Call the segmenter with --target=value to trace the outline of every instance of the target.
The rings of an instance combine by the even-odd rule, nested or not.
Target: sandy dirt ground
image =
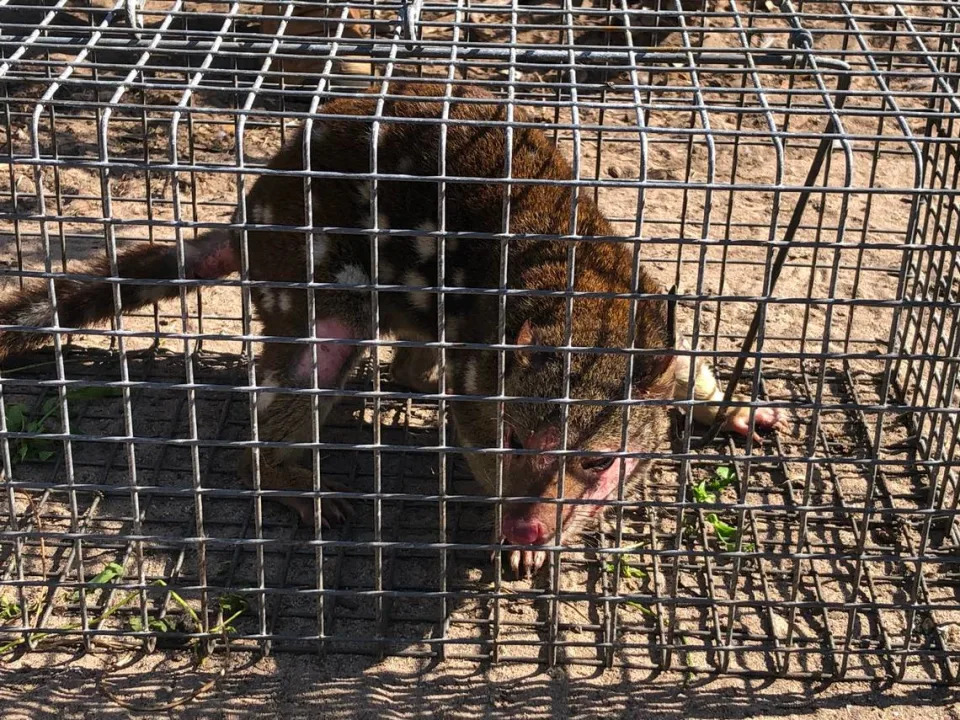
[[[884,350],[897,326],[892,307],[857,307],[834,300],[895,299],[905,257],[915,168],[904,135],[925,133],[924,118],[912,114],[901,127],[870,114],[882,107],[877,83],[860,64],[843,119],[851,164],[841,142],[831,151],[825,185],[854,192],[819,192],[809,200],[763,328],[764,359],[762,397],[791,405],[789,423],[765,448],[766,458],[737,465],[746,512],[723,515],[767,559],[736,561],[703,552],[719,548],[702,514],[679,508],[683,485],[711,478],[719,452],[743,453],[743,444],[726,438],[702,450],[690,464],[666,459],[640,491],[641,509],[627,513],[622,545],[632,545],[640,573],[618,586],[632,601],[611,603],[612,581],[590,546],[613,547],[613,532],[589,538],[583,552],[565,553],[553,603],[547,580],[495,579],[486,553],[469,546],[488,542],[490,520],[460,458],[416,450],[439,442],[437,406],[427,402],[384,401],[377,418],[370,400],[343,402],[322,439],[347,444],[369,444],[375,422],[384,434],[379,483],[394,499],[358,501],[352,521],[323,535],[341,543],[318,556],[308,542],[316,536],[270,502],[258,513],[235,473],[239,453],[227,443],[250,436],[242,343],[224,338],[242,331],[239,291],[222,287],[141,315],[125,326],[145,333],[185,330],[210,334],[189,370],[202,388],[193,399],[179,386],[189,376],[180,340],[164,338],[158,352],[132,356],[125,371],[143,383],[132,395],[136,447],[130,456],[120,442],[95,442],[124,433],[124,412],[118,397],[76,401],[70,428],[86,437],[64,452],[18,465],[16,492],[0,496],[0,513],[35,533],[19,544],[0,544],[0,599],[29,605],[34,627],[67,629],[73,649],[83,604],[74,594],[80,565],[87,580],[113,562],[125,566],[125,581],[165,582],[215,627],[218,600],[239,591],[250,607],[237,621],[229,659],[221,651],[195,672],[184,639],[145,655],[121,643],[74,655],[44,640],[39,650],[0,657],[0,717],[13,718],[126,717],[128,713],[97,687],[102,675],[112,695],[140,704],[176,703],[228,667],[217,687],[156,717],[347,717],[926,718],[960,718],[952,691],[885,685],[892,671],[920,683],[942,676],[941,656],[960,650],[957,565],[948,530],[925,534],[931,480],[916,465],[900,463],[913,430],[902,413],[852,410],[881,401],[885,364],[864,355]],[[656,276],[690,293],[733,298],[699,304],[699,346],[712,351],[738,350],[762,292],[769,237],[782,238],[798,194],[728,188],[738,183],[800,185],[830,113],[810,74],[757,73],[772,111],[740,113],[732,105],[757,101],[740,87],[745,75],[720,68],[698,74],[706,115],[691,112],[690,73],[679,69],[639,74],[650,87],[646,156],[642,153],[628,91],[608,90],[602,111],[597,94],[581,97],[579,147],[568,129],[555,134],[567,158],[580,157],[581,178],[636,181],[644,164],[648,179],[666,184],[644,192],[641,253]],[[147,122],[139,112],[117,112],[105,149],[84,103],[109,99],[117,80],[65,89],[55,115],[41,115],[41,140],[63,158],[168,161],[171,152],[202,169],[173,174],[118,166],[108,176],[77,164],[40,173],[48,209],[63,218],[47,224],[54,267],[104,253],[102,187],[109,186],[117,244],[173,239],[172,220],[227,220],[239,191],[235,176],[213,171],[237,162],[237,126],[221,91],[199,91],[194,112],[172,140],[171,110],[181,98],[185,75],[163,67],[152,77],[171,86],[127,95],[152,107]],[[0,260],[6,268],[43,269],[35,169],[29,160],[28,114],[49,82],[37,78],[7,89],[11,120],[0,127],[0,142],[19,158],[0,171],[0,208],[18,218],[0,220]],[[290,136],[294,120],[277,121],[279,95],[265,92],[248,119],[241,148],[245,164],[256,169]],[[902,110],[923,109],[931,84],[906,37],[884,35],[876,22],[868,42],[905,53],[890,82]],[[123,370],[104,336],[77,336],[66,356],[71,379],[116,380]],[[90,626],[129,634],[141,604],[114,588],[85,595]],[[5,377],[4,401],[37,410],[49,398],[50,353],[16,363],[39,366]],[[324,454],[323,473],[359,492],[373,493],[377,479],[371,452],[344,450]],[[599,188],[596,200],[620,233],[636,232],[640,197],[636,185]],[[717,677],[711,672],[830,674],[839,664],[872,684]],[[181,630],[185,608],[152,584],[144,606],[154,619],[172,618]],[[805,18],[824,54],[843,54],[837,20]],[[503,42],[504,12],[476,12],[473,42]],[[575,121],[568,109],[527,103],[524,111],[550,129]],[[707,46],[736,47],[729,17],[703,36]],[[456,542],[456,549],[368,547],[377,534],[386,542]],[[322,662],[309,653],[321,616],[332,654]],[[16,616],[0,620],[0,645],[19,639]],[[452,14],[435,12],[428,35],[447,37]],[[195,425],[204,444],[197,453],[162,440],[189,438]],[[505,69],[480,65],[471,78],[503,83]],[[861,354],[847,363],[799,356],[819,351]],[[529,42],[556,43],[556,29],[523,30]],[[559,669],[544,669],[545,645],[560,642]],[[615,670],[596,671],[612,632]],[[785,22],[775,18],[766,37],[785,48]],[[439,640],[450,643],[445,661],[395,655],[430,655]],[[872,455],[890,463],[875,480],[862,460]],[[265,635],[274,639],[275,654],[261,659],[254,650]],[[555,78],[550,70],[532,70],[521,77],[534,84]],[[200,509],[193,482],[195,462],[207,491]],[[682,307],[683,332],[692,335],[695,305]],[[795,133],[778,148],[766,123]],[[366,365],[351,387],[369,388],[373,371]],[[682,452],[684,425],[677,417],[672,451]],[[440,511],[437,487],[461,497]],[[847,508],[867,507],[871,528],[864,538],[862,518]],[[945,482],[938,502],[949,507],[957,490]],[[226,5],[194,4],[188,10],[225,13]],[[128,350],[146,350],[153,338],[130,338]],[[549,8],[533,20],[544,27],[558,18]],[[859,4],[856,12],[882,16],[885,7]],[[841,233],[861,247],[829,246]],[[863,544],[862,561],[838,551]],[[318,588],[340,592],[318,607]],[[494,645],[509,662],[488,665]],[[355,653],[374,650],[391,656],[377,661]],[[689,189],[712,178],[719,190]],[[915,603],[943,606],[913,613]],[[799,502],[822,509],[798,513]]]
[[[215,671],[194,673],[181,661],[155,653],[147,658],[118,658],[119,668],[104,672],[104,661],[100,658],[81,664],[69,657],[33,659],[21,670],[4,673],[0,696],[8,720],[151,717],[238,719],[387,718],[441,718],[453,720],[480,718],[543,720],[550,718],[627,718],[639,720],[693,720],[710,718],[788,720],[800,718],[822,720],[956,720],[960,715],[955,690],[875,686],[862,684],[726,678],[686,678],[680,674],[616,670],[584,674],[529,668],[497,668],[482,670],[447,662],[438,667],[359,662],[356,658],[333,662],[288,655],[257,660],[242,656],[232,658],[232,671],[217,687],[172,710],[140,712],[118,707],[97,690],[98,680],[110,692],[142,707],[179,702],[215,676]]]

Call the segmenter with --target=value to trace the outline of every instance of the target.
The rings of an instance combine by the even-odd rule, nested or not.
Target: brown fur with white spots
[[[505,402],[506,437],[497,438],[496,403],[461,400],[450,402],[460,445],[479,449],[503,447],[529,451],[505,456],[501,490],[505,497],[527,496],[535,502],[505,502],[500,534],[513,543],[530,546],[554,543],[558,496],[592,503],[563,505],[560,541],[568,540],[593,522],[606,500],[643,479],[652,460],[598,455],[567,456],[562,479],[557,455],[529,454],[559,448],[560,406],[549,402]],[[459,87],[448,113],[446,176],[487,179],[491,182],[446,183],[446,231],[500,233],[504,196],[505,106],[476,88]],[[508,287],[555,291],[566,288],[568,243],[522,236],[570,234],[572,188],[559,184],[513,184],[510,193],[510,231],[520,236],[509,244]],[[437,183],[381,179],[378,195],[380,228],[422,229],[422,236],[379,237],[379,282],[436,286],[437,264],[431,231],[439,220]],[[379,129],[378,172],[416,176],[437,176],[439,166],[439,122],[402,123],[391,119],[439,119],[441,86],[394,83],[389,93],[405,97],[385,102]],[[668,437],[666,405],[632,406],[625,446],[621,441],[623,408],[578,404],[568,406],[568,450],[654,453]],[[322,108],[310,140],[312,170],[369,173],[370,121],[377,99],[363,96],[330,101]],[[316,371],[321,386],[341,386],[361,355],[354,346],[321,344],[315,369],[306,345],[267,343],[259,361],[258,378],[277,387],[309,387]],[[662,288],[642,269],[636,289],[631,286],[632,251],[629,243],[584,241],[577,244],[574,281],[576,291],[662,294]],[[306,279],[307,233],[260,229],[247,232],[251,280],[301,282]],[[572,302],[572,345],[587,348],[629,347],[629,302],[623,299],[577,298]],[[509,297],[506,306],[506,341],[516,345],[564,345],[564,297]],[[313,180],[313,227],[370,228],[369,182],[354,178]],[[371,254],[368,234],[313,235],[316,282],[369,283]],[[564,361],[561,352],[518,350],[506,353],[505,395],[555,399],[563,396]],[[247,220],[261,224],[304,225],[303,177],[266,174],[257,180],[246,199]],[[319,288],[316,292],[317,337],[371,338],[370,291]],[[580,352],[571,355],[570,397],[583,400],[619,400],[625,396],[628,362],[625,354]],[[379,300],[381,330],[400,339],[436,340],[437,294],[383,292]],[[456,277],[468,288],[499,288],[500,241],[447,237],[445,248],[447,285]],[[447,340],[457,342],[498,344],[498,300],[495,295],[446,295]],[[255,289],[252,296],[266,336],[308,337],[307,292],[302,289]],[[311,438],[310,403],[306,395],[261,394],[260,436],[267,441],[305,442]],[[568,180],[572,172],[556,148],[538,129],[514,129],[512,175],[516,179]],[[81,327],[114,315],[110,284],[57,280],[60,327]],[[679,388],[686,399],[685,370],[666,352],[634,356],[631,396],[670,402]],[[492,350],[448,350],[448,389],[468,396],[497,394],[498,353]],[[239,235],[214,231],[187,247],[187,277],[218,278],[238,269]],[[301,453],[267,447],[261,451],[261,482],[264,489],[312,489],[312,472],[299,463]],[[670,348],[674,339],[665,301],[647,298],[636,303],[635,348]],[[155,246],[121,253],[118,272],[122,277],[168,279],[178,277],[174,249]],[[48,302],[45,283],[0,302],[0,324],[46,326],[51,320],[36,313]],[[429,350],[407,350],[397,353],[396,374],[413,386],[430,386],[433,360]],[[579,236],[613,236],[612,227],[585,194],[579,199],[576,231]],[[0,333],[0,359],[43,344],[50,336],[8,329]],[[122,285],[124,311],[177,293],[176,287]],[[497,490],[495,454],[465,453],[475,477],[490,494]],[[299,135],[271,161],[272,169],[301,170],[303,138]],[[510,554],[514,569],[532,572],[545,557],[533,547]],[[715,399],[718,392],[709,369],[698,373],[697,399]],[[757,429],[778,425],[778,413],[762,407],[754,415]],[[328,499],[321,504],[325,521],[339,519],[344,505]],[[733,430],[746,432],[746,411],[736,411],[726,421]],[[313,517],[312,501],[290,502],[307,518]],[[89,267],[90,274],[107,275],[107,265]],[[321,423],[332,404],[321,402]]]

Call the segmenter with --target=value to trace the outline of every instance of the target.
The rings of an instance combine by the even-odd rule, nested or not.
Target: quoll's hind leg
[[[319,388],[341,388],[363,354],[356,346],[321,344],[317,347],[317,365],[314,369],[309,345],[268,344],[261,358],[262,375],[259,384],[270,387],[303,388],[312,386],[311,374],[316,371]],[[261,393],[258,405],[259,440],[271,442],[306,443],[312,440],[311,397],[305,394],[288,394],[280,392]],[[260,449],[260,484],[262,489],[311,491],[314,487],[313,471],[300,462],[310,454],[308,450],[280,447],[265,447]],[[333,316],[317,320],[317,337],[357,338],[354,325]],[[341,521],[349,511],[348,505],[342,500],[328,498],[321,501],[321,520],[327,525]],[[277,498],[280,502],[296,510],[305,524],[314,524],[314,501],[310,498]],[[337,400],[333,398],[321,398],[318,403],[319,413],[318,421],[322,426]],[[252,483],[251,452],[247,456],[241,472]],[[321,477],[321,489],[327,491],[342,490],[329,481]]]
[[[724,391],[719,385],[710,363],[704,358],[697,358],[694,380],[695,384],[693,398],[698,401],[721,402],[724,397]],[[786,415],[777,408],[761,406],[755,409],[753,440],[758,443],[763,443],[764,439],[759,433],[772,431],[786,428]],[[722,426],[723,430],[746,436],[750,431],[750,408],[743,406],[728,408]],[[689,356],[678,356],[676,366],[676,382],[674,399],[687,400],[689,396]],[[717,416],[719,405],[694,405],[693,418],[702,425],[709,426],[713,424]],[[738,402],[746,402],[750,399],[736,394],[733,399]],[[680,348],[686,350],[690,347],[682,338],[679,343]]]

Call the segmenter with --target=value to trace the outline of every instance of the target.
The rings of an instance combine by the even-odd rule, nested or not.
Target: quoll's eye
[[[595,473],[600,473],[605,471],[611,467],[615,459],[612,457],[586,457],[581,459],[580,464],[584,471]]]

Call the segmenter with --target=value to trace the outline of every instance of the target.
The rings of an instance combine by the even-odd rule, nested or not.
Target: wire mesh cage
[[[89,650],[193,647],[667,669],[770,675],[955,683],[960,626],[957,444],[960,262],[958,258],[958,2],[509,2],[342,2],[0,2],[0,8],[2,319],[0,534],[0,657],[69,644]],[[693,369],[712,364],[719,383],[709,394],[659,395],[631,384],[632,372],[666,356]],[[588,406],[617,419],[616,442],[601,448],[574,421]],[[586,288],[578,279],[600,251],[618,259],[610,279]],[[531,308],[550,308],[561,332],[537,335],[517,318]],[[610,315],[619,343],[582,343],[579,329]],[[739,435],[696,421],[731,409],[745,419]],[[532,439],[544,437],[525,405],[560,434],[555,442],[520,440],[519,416]],[[615,392],[588,371],[614,357]],[[602,493],[576,473],[619,471]],[[574,533],[555,534],[579,509],[595,518]],[[356,322],[353,333],[325,320],[334,305]],[[666,307],[666,343],[643,343]],[[636,417],[658,432],[634,443]],[[547,373],[560,378],[552,395],[537,394]],[[230,263],[220,257],[223,236],[237,243]],[[143,272],[129,258],[163,258]],[[298,382],[276,369],[306,366]],[[551,276],[539,289],[518,280]],[[517,508],[538,506],[542,523]]]

